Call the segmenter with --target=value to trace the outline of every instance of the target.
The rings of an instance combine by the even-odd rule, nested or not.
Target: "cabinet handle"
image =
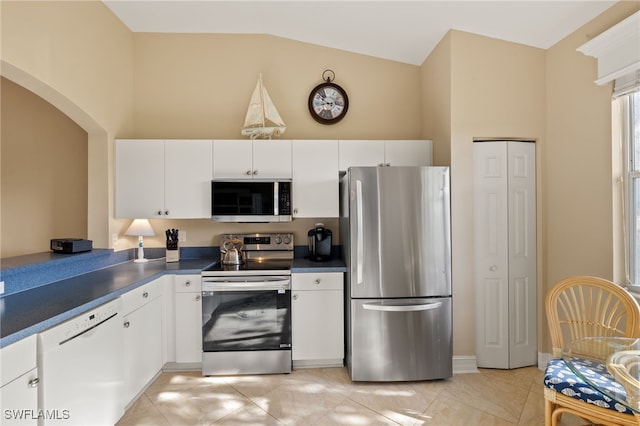
[[[317,286],[318,285],[320,284],[321,280],[320,278],[316,278],[314,282]]]
[[[126,320],[128,321],[125,321],[123,325],[125,329],[126,328],[129,328],[130,326],[130,321]]]
[[[251,170],[247,170],[246,173],[246,175],[250,176],[252,173],[252,171]]]
[[[188,287],[190,287],[191,283],[189,279],[188,281],[185,282],[185,286]]]
[[[169,215],[169,210],[165,210],[164,214],[167,216]]]
[[[497,270],[499,268],[495,265],[493,265],[488,269],[493,272]]]
[[[28,386],[31,388],[35,388],[38,387],[39,383],[39,378],[34,378],[28,382]]]
[[[162,215],[162,211],[160,210],[158,210],[157,213],[157,215],[161,216]]]
[[[258,175],[258,171],[256,170],[254,170],[253,173],[253,175]]]
[[[294,208],[294,212],[293,210],[294,214],[298,214],[298,212],[299,212],[297,208]]]
[[[197,295],[195,299],[195,301],[200,301],[201,299],[201,295]]]
[[[295,294],[292,296],[293,300],[297,300],[298,299],[298,295],[296,294]]]
[[[145,291],[142,295],[143,298],[148,298],[149,295],[148,292]]]

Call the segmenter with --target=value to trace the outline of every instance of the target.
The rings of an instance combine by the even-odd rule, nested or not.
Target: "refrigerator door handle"
[[[366,303],[362,305],[365,310],[381,311],[390,312],[404,312],[423,311],[435,309],[442,307],[442,302],[428,303],[423,303],[407,304],[405,303],[391,304],[383,302],[372,302],[370,303]]]
[[[363,260],[364,253],[363,248],[364,244],[363,239],[363,219],[362,196],[362,181],[356,179],[356,194],[357,228],[356,255],[356,283],[360,285],[363,281]]]

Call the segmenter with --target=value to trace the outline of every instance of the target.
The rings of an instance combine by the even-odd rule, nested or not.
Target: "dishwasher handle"
[[[82,330],[82,331],[59,342],[60,346],[69,342],[95,329],[110,320],[117,316],[117,312],[109,316],[103,320],[86,329]]]

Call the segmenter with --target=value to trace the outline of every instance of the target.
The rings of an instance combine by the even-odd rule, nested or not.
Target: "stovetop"
[[[202,270],[202,274],[221,272],[227,272],[242,271],[249,272],[253,271],[257,273],[264,271],[281,271],[284,273],[290,273],[292,263],[292,259],[266,259],[259,260],[249,259],[238,265],[228,265],[224,264],[220,261],[215,262]]]

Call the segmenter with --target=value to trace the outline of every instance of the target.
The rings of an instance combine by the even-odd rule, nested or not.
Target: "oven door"
[[[276,350],[291,350],[291,303],[290,276],[245,277],[203,277],[202,298],[203,352],[263,351]]]

